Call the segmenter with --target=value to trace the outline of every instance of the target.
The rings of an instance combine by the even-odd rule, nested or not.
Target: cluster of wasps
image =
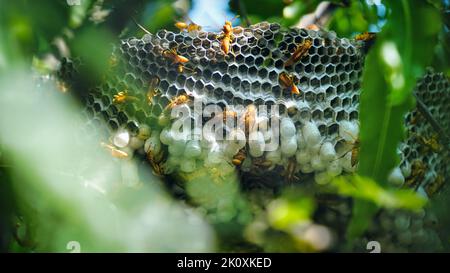
[[[439,135],[435,133],[430,136],[426,136],[415,133],[414,132],[413,136],[419,144],[420,152],[421,154],[438,153],[444,149],[439,141]],[[426,173],[428,169],[428,165],[422,161],[417,159],[412,162],[411,167],[411,174],[406,178],[405,185],[407,187],[417,189],[421,184],[425,177]],[[444,176],[442,174],[438,174],[433,180],[425,185],[425,191],[427,195],[431,197],[440,190],[443,186],[445,182]],[[417,111],[417,114],[411,119],[410,123],[414,125],[421,121],[425,119],[421,113]]]
[[[232,45],[236,38],[234,37],[235,30],[232,24],[233,20],[237,18],[237,16],[230,20],[226,20],[221,30],[220,34],[216,36],[220,43],[220,48],[226,56],[233,51]],[[175,66],[178,73],[182,73],[186,71],[194,73],[196,72],[185,65],[190,61],[187,57],[183,56],[178,53],[177,48],[162,49],[161,56],[169,61]],[[294,52],[289,52],[290,56],[284,63],[284,68],[290,68],[303,59],[308,53],[313,44],[311,39],[306,39],[295,47]],[[279,74],[278,80],[281,86],[290,93],[296,95],[300,95],[301,93],[298,87],[299,80],[296,76],[284,71]],[[189,19],[189,22],[177,21],[174,26],[181,31],[190,33],[200,31],[203,28]],[[148,91],[146,95],[147,101],[149,105],[153,104],[153,98],[159,94],[158,88],[160,80],[158,77],[153,77],[150,81]],[[191,100],[187,94],[182,94],[172,99],[166,107],[161,115],[165,115],[171,109],[176,106],[187,103]],[[126,90],[121,91],[114,95],[113,102],[119,104],[138,99],[129,95]],[[232,163],[237,166],[241,165],[247,155],[244,148],[233,158]],[[359,148],[359,139],[356,139],[353,146],[351,163],[353,167],[357,163],[357,159]],[[246,135],[252,121],[253,108],[249,107],[244,115],[246,127]],[[285,172],[285,176],[291,179],[295,178],[294,174],[295,170],[295,158],[293,163],[288,166]],[[375,36],[369,33],[362,34],[355,39],[359,40],[373,40]],[[255,161],[255,166],[259,168],[270,166],[271,162],[267,160],[263,162]],[[229,110],[229,113],[224,114],[224,120],[228,117],[236,117],[237,113]],[[158,166],[153,166],[154,170],[160,173],[162,172]],[[144,32],[149,33],[144,27],[135,22]],[[148,157],[151,162],[156,162],[151,154]],[[113,153],[117,153],[110,149]]]

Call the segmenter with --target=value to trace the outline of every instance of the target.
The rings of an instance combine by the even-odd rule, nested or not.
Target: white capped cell
[[[323,143],[320,149],[320,152],[321,160],[327,162],[335,159],[336,157],[336,152],[332,143],[328,142],[324,142],[326,143]]]
[[[245,147],[247,139],[246,138],[245,133],[243,130],[234,128],[230,131],[229,138],[227,141],[232,143],[236,145],[240,149],[244,147]]]
[[[391,172],[388,177],[388,181],[391,185],[399,187],[400,186],[404,184],[405,179],[403,176],[401,169],[399,167],[395,167]]]
[[[181,161],[180,166],[180,170],[183,172],[185,172],[189,173],[195,171],[196,167],[196,161],[193,159],[185,158]]]
[[[288,157],[292,156],[296,153],[297,149],[297,141],[295,137],[293,136],[288,139],[282,139],[281,142],[281,150],[282,154]]]
[[[163,129],[160,134],[160,140],[164,145],[168,145],[172,143],[173,139],[172,134],[172,130],[171,132],[170,128],[167,127]]]
[[[249,136],[249,141],[250,155],[254,157],[259,157],[263,155],[265,146],[265,143],[263,134],[261,132],[255,131],[257,132],[251,132]]]
[[[297,143],[298,149],[304,149],[306,147],[306,143],[304,138],[303,135],[302,130],[297,130],[297,135],[296,133],[297,139]]]
[[[339,122],[339,134],[345,141],[353,143],[358,138],[359,132],[359,127],[357,123],[356,122],[344,121],[346,120]]]
[[[411,166],[409,162],[405,162],[405,165],[401,167],[401,171],[403,175],[403,177],[407,177],[406,178],[410,176],[411,174]]]
[[[153,154],[156,154],[160,152],[161,150],[161,143],[157,134],[156,134],[154,135],[153,135],[149,138],[146,141],[144,145],[144,149],[147,154],[151,150]]]
[[[310,173],[314,172],[314,170],[311,165],[312,164],[307,163],[307,164],[300,165],[300,169],[302,173]]]
[[[316,171],[321,171],[325,169],[325,163],[322,161],[320,156],[319,155],[315,155],[311,157],[311,164],[312,168]]]
[[[339,159],[340,164],[345,171],[348,172],[354,172],[355,170],[356,165],[354,166],[352,166],[351,161],[352,154],[351,152],[347,152],[343,157]]]
[[[310,163],[311,159],[310,153],[305,150],[300,150],[296,152],[296,160],[298,164],[302,165]]]
[[[140,125],[137,136],[139,139],[144,140],[144,141],[150,137],[151,133],[151,128],[147,125],[144,124]]]
[[[312,155],[311,156],[319,155],[320,151],[322,145],[319,142],[318,144],[312,145],[307,147],[308,152]]]
[[[186,145],[184,152],[184,156],[187,158],[197,158],[201,155],[202,149],[200,145],[200,141],[198,140],[189,140]]]
[[[316,174],[315,172],[314,178],[315,182],[320,185],[325,185],[331,182],[331,177],[326,173],[328,172],[317,172]]]
[[[275,165],[280,163],[282,159],[281,155],[281,151],[280,149],[276,149],[278,150],[268,152],[266,155],[266,159],[270,161]]]
[[[224,154],[225,156],[230,158],[237,154],[239,152],[240,148],[239,146],[234,143],[230,142],[225,142],[224,145]]]
[[[320,142],[321,138],[320,132],[317,126],[312,122],[306,122],[302,128],[302,133],[305,140],[307,146],[312,146],[316,145]]]
[[[117,131],[113,138],[113,143],[116,147],[121,148],[122,148],[126,147],[129,143],[130,139],[130,135],[128,131],[124,129],[119,129],[121,130]]]
[[[144,140],[141,139],[137,137],[131,137],[129,144],[129,147],[134,150],[140,149],[140,148],[144,146]]]
[[[327,172],[329,176],[334,177],[335,177],[341,174],[342,172],[342,168],[339,162],[339,160],[334,160],[330,162],[327,168]]]
[[[288,118],[286,117],[281,119],[280,130],[280,134],[282,138],[291,138],[295,136],[296,130],[294,123],[291,118]]]

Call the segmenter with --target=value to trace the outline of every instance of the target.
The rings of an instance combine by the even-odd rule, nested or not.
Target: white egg
[[[325,169],[325,165],[322,161],[319,155],[313,155],[311,159],[311,165],[313,169],[317,171],[321,171]]]
[[[128,131],[124,129],[120,129],[122,130],[117,131],[113,138],[113,143],[116,147],[121,148],[122,148],[126,147],[129,143],[130,139],[130,135]]]
[[[147,139],[144,145],[144,149],[147,154],[150,150],[155,154],[159,153],[161,150],[161,143],[159,139],[158,134],[154,134],[156,135],[152,135],[149,139]]]
[[[327,168],[327,172],[329,176],[334,177],[335,177],[341,174],[342,173],[342,169],[341,165],[340,165],[338,160],[335,160],[330,162]]]
[[[137,137],[131,137],[129,144],[129,147],[132,149],[136,150],[142,148],[144,144],[144,140],[141,139]]]
[[[301,172],[306,174],[307,173],[312,173],[314,170],[311,165],[312,164],[306,163],[308,164],[304,164],[300,166],[300,168]]]
[[[280,133],[282,138],[291,138],[295,136],[296,129],[294,123],[291,119],[286,117],[281,120],[280,129]]]
[[[193,159],[188,159],[186,158],[181,161],[180,168],[181,171],[189,173],[195,171],[196,167],[196,161]]]
[[[358,138],[359,130],[357,123],[354,123],[347,121],[344,120],[339,123],[339,134],[345,141],[349,142],[353,142]]]
[[[315,173],[314,178],[315,182],[320,185],[324,185],[328,184],[331,180],[331,177],[326,173],[328,172],[317,172],[319,173]]]
[[[295,154],[297,150],[297,141],[295,137],[293,136],[288,139],[282,139],[281,142],[281,151],[283,154],[284,155],[288,157],[295,155]]]
[[[336,153],[333,145],[329,142],[324,142],[326,143],[323,143],[320,149],[320,152],[321,160],[327,162],[335,159],[336,157]]]
[[[172,143],[173,142],[172,131],[167,127],[163,129],[160,134],[160,140],[162,144],[168,145]]]
[[[200,144],[200,141],[196,140],[189,140],[186,145],[184,152],[184,156],[187,158],[196,158],[200,156],[202,151]]]
[[[265,143],[263,134],[261,132],[255,131],[257,132],[251,132],[249,136],[249,141],[250,155],[254,157],[259,157],[263,155],[265,147]]]
[[[388,177],[388,181],[391,185],[399,187],[400,186],[404,184],[405,178],[404,178],[400,168],[399,167],[395,167],[389,175]]]
[[[305,150],[298,150],[296,154],[296,160],[299,165],[302,165],[310,163],[311,159],[310,153]]]
[[[307,146],[311,146],[316,145],[320,142],[321,138],[320,131],[319,131],[317,126],[312,122],[306,122],[302,128],[302,133],[305,140]]]

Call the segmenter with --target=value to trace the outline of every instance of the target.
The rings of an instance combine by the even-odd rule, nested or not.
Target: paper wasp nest
[[[133,135],[139,134],[139,126],[146,125],[151,127],[151,135],[145,148],[149,150],[157,148],[152,153],[164,153],[159,166],[164,175],[175,171],[190,172],[202,166],[214,165],[235,167],[244,172],[255,175],[265,175],[270,172],[285,177],[274,181],[289,180],[303,174],[315,175],[317,183],[325,183],[332,177],[346,171],[353,172],[350,149],[358,134],[358,110],[361,75],[364,55],[356,42],[337,38],[334,33],[301,29],[282,30],[278,24],[261,23],[247,28],[237,27],[231,53],[225,55],[220,47],[220,42],[215,33],[203,32],[193,33],[178,33],[162,30],[154,35],[146,35],[141,39],[125,39],[112,58],[112,76],[105,83],[88,94],[85,99],[87,112],[94,115],[93,124],[104,118],[112,132],[124,127]],[[264,146],[270,139],[270,133],[255,133],[253,141],[244,127],[241,131],[225,127],[221,128],[226,133],[246,134],[246,140],[233,146],[226,140],[216,140],[205,137],[198,141],[188,138],[175,141],[169,129],[174,120],[167,121],[167,108],[182,95],[187,96],[188,102],[176,104],[190,109],[191,117],[195,122],[193,101],[199,99],[203,106],[218,105],[229,110],[236,116],[235,122],[247,115],[252,106],[268,105],[266,117],[258,112],[255,121],[257,125],[262,120],[273,119],[279,122],[280,137],[278,148],[272,151],[265,151]],[[307,40],[312,44],[307,53],[296,63],[290,67],[283,66],[297,46]],[[179,67],[163,56],[164,50],[175,48],[178,54],[189,59],[181,73]],[[300,94],[293,94],[278,81],[282,72],[293,75]],[[147,97],[151,83],[159,80],[150,103]],[[119,103],[113,101],[119,92],[128,97]],[[271,112],[271,105],[279,106],[279,112]],[[208,119],[204,115],[201,122],[203,126]],[[239,104],[245,108],[238,109]]]
[[[105,120],[112,135],[125,130],[131,135],[127,148],[146,155],[156,173],[164,175],[176,172],[189,173],[204,167],[219,166],[224,172],[236,169],[240,170],[244,179],[260,182],[274,186],[295,181],[299,178],[310,177],[320,184],[327,183],[332,177],[355,170],[356,164],[351,151],[359,133],[358,116],[360,81],[364,59],[362,42],[337,38],[333,32],[317,31],[296,28],[283,29],[278,25],[263,22],[247,28],[235,27],[235,37],[230,54],[224,54],[217,33],[204,32],[188,33],[184,32],[178,33],[162,30],[153,35],[147,34],[141,39],[124,39],[111,58],[111,74],[105,83],[91,91],[84,97],[87,115],[93,116],[86,133],[100,127]],[[193,101],[201,101],[201,106],[217,105],[235,114],[225,117],[234,119],[236,124],[247,115],[253,106],[267,105],[267,115],[258,113],[255,123],[267,120],[279,121],[280,134],[277,148],[272,151],[265,151],[263,146],[272,140],[270,133],[248,133],[245,127],[241,130],[224,126],[219,130],[226,134],[247,136],[245,141],[232,142],[218,139],[203,133],[201,140],[193,140],[192,136],[200,132],[194,129],[180,140],[169,130],[176,119],[170,119],[171,106],[184,107],[192,121],[204,125],[212,118],[195,116]],[[428,74],[418,86],[418,94],[430,108],[443,127],[448,127],[448,80],[442,75]],[[430,160],[424,180],[428,181],[445,172],[444,165],[437,161],[445,159],[441,154],[425,156],[417,150],[418,140],[411,136],[402,147],[402,180],[411,175],[411,167],[415,158],[425,162]],[[283,66],[297,46],[307,40],[311,42],[311,47],[299,61],[290,67]],[[280,83],[279,76],[284,72],[295,77],[300,94],[293,94]],[[166,51],[174,48],[177,54],[189,60],[180,66],[164,56]],[[422,130],[433,132],[428,125],[421,123],[420,128],[409,124],[409,131]],[[272,112],[271,105],[277,105],[280,111]],[[407,117],[408,122],[415,115],[415,111]],[[442,103],[441,97],[445,97],[446,103]]]

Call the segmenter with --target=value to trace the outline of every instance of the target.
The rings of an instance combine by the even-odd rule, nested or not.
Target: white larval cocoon
[[[391,172],[388,177],[388,181],[391,185],[399,187],[400,186],[404,184],[405,178],[404,178],[400,168],[399,167],[395,167]]]
[[[239,152],[240,148],[239,146],[234,143],[230,142],[225,142],[224,145],[224,154],[225,156],[230,158],[237,154]]]
[[[301,172],[306,173],[310,173],[314,172],[314,170],[311,165],[312,164],[307,163],[309,164],[304,164],[300,166],[300,168]]]
[[[339,126],[339,135],[346,141],[351,143],[355,142],[358,137],[359,133],[359,127],[356,122],[342,121]]]
[[[347,152],[343,157],[339,159],[340,163],[340,164],[346,172],[354,172],[355,170],[356,165],[354,166],[351,165],[351,160],[352,154],[351,152]]]
[[[334,177],[335,177],[341,174],[342,173],[342,169],[341,165],[340,165],[338,160],[331,161],[327,168],[327,172],[329,176]]]
[[[165,162],[163,167],[165,175],[166,174],[170,174],[174,172],[177,168],[179,166],[179,162],[180,162],[179,158],[173,156],[169,156],[166,162]]]
[[[189,173],[195,171],[196,167],[196,163],[194,159],[190,159],[186,158],[181,161],[180,168],[181,171]]]
[[[270,161],[274,164],[278,164],[280,163],[282,159],[281,155],[281,151],[280,149],[276,149],[278,150],[268,152],[266,155],[266,159]]]
[[[124,129],[120,129],[114,136],[113,139],[113,143],[116,147],[121,148],[122,148],[126,147],[129,143],[130,139],[130,135],[128,131]]]
[[[284,155],[288,157],[292,156],[296,153],[297,149],[297,142],[295,137],[293,135],[291,138],[287,139],[282,139],[281,142],[281,151]]]
[[[320,151],[321,160],[326,162],[329,161],[334,160],[336,157],[336,152],[333,145],[329,142],[326,142],[322,144]]]
[[[303,165],[309,163],[310,163],[311,159],[310,153],[305,150],[298,150],[296,154],[296,160],[298,164]]]
[[[411,166],[409,162],[406,162],[404,166],[402,166],[401,171],[404,177],[406,178],[410,176],[411,174]]]
[[[297,143],[298,149],[304,149],[306,147],[306,143],[304,138],[303,135],[302,130],[297,130],[297,134],[296,135],[297,139]]]
[[[316,174],[315,172],[314,178],[315,182],[320,185],[324,185],[328,184],[331,180],[331,177],[326,173],[328,172],[317,172]]]
[[[280,126],[280,134],[282,138],[289,138],[289,139],[295,136],[296,130],[295,126],[291,118],[282,118]]]
[[[173,139],[172,134],[172,130],[171,132],[170,128],[167,127],[163,129],[160,134],[160,140],[164,145],[168,145],[172,143]]]
[[[144,140],[141,139],[137,137],[131,137],[129,144],[129,147],[132,149],[136,150],[142,148],[144,144]]]
[[[321,145],[319,142],[318,144],[307,147],[307,149],[311,156],[318,155],[319,155],[321,147]]]
[[[325,169],[325,165],[322,161],[319,155],[313,155],[311,159],[311,164],[312,168],[316,171],[321,171]]]
[[[161,150],[161,143],[158,136],[157,134],[153,135],[149,138],[146,141],[144,145],[144,149],[147,154],[150,150],[153,154],[156,154],[160,152]]]
[[[302,133],[305,140],[307,146],[313,146],[319,143],[321,139],[321,136],[317,126],[312,122],[306,122],[302,128]]]
[[[148,125],[142,124],[139,128],[137,137],[142,140],[144,140],[144,141],[150,137],[151,133],[151,129]]]
[[[246,146],[246,137],[244,131],[240,129],[232,129],[229,135],[230,138],[226,141],[232,143],[235,145],[240,149]]]
[[[263,155],[265,146],[265,143],[263,134],[260,132],[252,132],[251,134],[250,132],[249,139],[250,155],[254,157],[259,157]]]
[[[196,140],[191,140],[189,141],[188,141],[185,148],[184,155],[187,158],[198,158],[201,154],[202,150],[200,145],[200,141]]]

